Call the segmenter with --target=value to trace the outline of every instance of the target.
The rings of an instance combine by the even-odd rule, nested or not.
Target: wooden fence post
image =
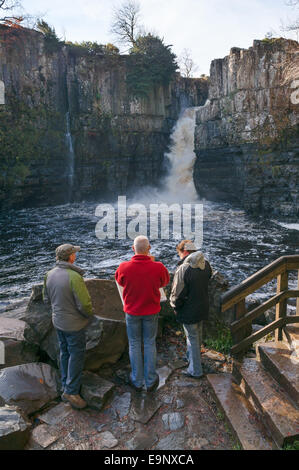
[[[277,293],[288,290],[288,272],[286,271],[277,276]],[[276,320],[280,319],[281,318],[285,318],[287,313],[287,301],[286,299],[281,301],[276,305]],[[275,330],[275,341],[281,341],[283,336],[282,332],[283,328],[282,327]]]
[[[232,334],[233,345],[237,344],[251,334],[251,327],[250,324],[248,328],[248,326],[241,328]],[[234,306],[235,310],[235,321],[239,320],[243,317],[244,317],[247,312],[246,309],[245,299],[243,299],[240,301]],[[243,354],[243,352],[237,354],[237,358],[241,358]]]

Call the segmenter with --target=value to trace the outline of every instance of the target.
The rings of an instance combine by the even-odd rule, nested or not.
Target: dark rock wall
[[[41,33],[29,30],[22,30],[7,39],[6,31],[2,28],[0,32],[0,78],[5,84],[5,105],[0,105],[0,208],[31,206],[43,204],[55,204],[75,200],[115,196],[126,193],[142,185],[157,183],[163,169],[163,156],[168,147],[171,130],[181,111],[188,106],[203,105],[207,97],[208,82],[203,79],[184,79],[177,74],[169,86],[156,86],[148,99],[131,99],[126,88],[127,57],[117,55],[89,56],[67,45],[49,52]],[[70,189],[70,155],[66,135],[66,112],[70,114],[70,126],[75,157],[73,183]]]
[[[299,104],[291,97],[294,92],[294,81],[298,79],[299,61],[299,44],[295,41],[280,39],[271,41],[254,41],[253,47],[246,50],[234,48],[226,58],[212,61],[208,103],[198,111],[195,133],[195,149],[197,157],[194,169],[194,179],[196,188],[200,196],[211,200],[233,202],[243,207],[249,212],[296,218],[299,212],[299,180],[298,176],[299,154],[299,137],[298,128]]]

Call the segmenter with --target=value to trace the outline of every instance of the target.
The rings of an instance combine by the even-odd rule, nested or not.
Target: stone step
[[[211,386],[217,403],[223,412],[228,423],[234,435],[236,436],[244,450],[271,450],[276,448],[275,443],[267,436],[263,427],[257,418],[254,408],[245,397],[240,388],[233,380],[232,374],[227,373],[220,374],[208,374],[207,378]]]
[[[282,387],[286,390],[288,394],[294,401],[295,405],[298,409],[299,401],[299,359],[295,353],[283,342],[270,342],[263,344],[259,344],[257,347],[257,356],[258,358],[266,369]]]
[[[299,358],[299,326],[295,325],[287,325],[283,330],[283,334],[284,340],[288,343],[290,347],[297,355]]]
[[[299,411],[285,391],[265,369],[261,363],[255,359],[245,358],[242,363],[234,362],[233,374],[245,395],[250,400],[260,414],[261,418],[278,446],[282,447],[284,444],[293,442],[299,438]]]

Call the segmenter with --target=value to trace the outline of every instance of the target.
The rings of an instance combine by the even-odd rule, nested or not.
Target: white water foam
[[[199,107],[186,108],[178,120],[173,130],[171,137],[171,144],[170,151],[164,155],[169,163],[169,171],[162,184],[162,189],[160,189],[148,186],[138,190],[133,199],[135,201],[141,202],[147,205],[154,202],[175,203],[183,203],[188,204],[193,203],[199,200],[193,181],[193,168],[196,157],[194,150],[194,137],[196,113]]]

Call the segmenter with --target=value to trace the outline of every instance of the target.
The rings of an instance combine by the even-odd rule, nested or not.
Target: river
[[[164,154],[169,164],[169,171],[161,185],[163,189],[145,188],[137,193],[129,203],[142,203],[147,207],[152,203],[203,204],[203,241],[201,249],[214,269],[227,276],[232,287],[280,256],[298,253],[299,239],[299,225],[282,223],[264,217],[252,218],[243,211],[228,204],[198,200],[193,181],[194,147],[194,129],[197,108],[188,108],[182,113],[173,130],[169,152]],[[120,262],[129,259],[132,255],[132,241],[128,238],[122,240],[114,239],[99,240],[96,236],[95,230],[99,217],[95,217],[95,209],[102,201],[71,203],[64,205],[17,210],[13,210],[0,214],[0,308],[13,301],[29,296],[32,284],[41,283],[45,274],[55,264],[55,248],[62,243],[72,243],[82,247],[76,263],[86,270],[87,277],[111,278]],[[178,259],[175,248],[178,240],[171,238],[165,240],[159,239],[151,241],[153,255],[165,264],[169,270],[174,270]],[[69,153],[71,182],[73,185],[74,154],[72,146]],[[265,287],[252,296],[260,299],[264,298],[267,292]],[[290,273],[290,286],[296,286],[296,274]],[[270,290],[275,292],[275,282],[271,281]]]
[[[76,263],[86,270],[87,277],[110,278],[121,261],[130,259],[133,253],[131,249],[132,239],[120,240],[100,240],[96,237],[95,228],[99,218],[95,216],[96,203],[86,203],[82,202],[50,207],[16,210],[0,214],[0,307],[12,301],[30,295],[31,285],[42,282],[44,274],[55,264],[55,248],[59,245],[67,242],[82,246]],[[237,284],[256,271],[280,256],[298,253],[299,239],[298,226],[284,224],[261,217],[253,219],[240,210],[233,208],[229,205],[202,201],[204,209],[202,249],[212,266],[228,277],[231,286]],[[172,271],[178,260],[175,249],[178,240],[158,240],[151,241],[153,254]],[[291,277],[291,284],[295,285],[295,272]],[[276,286],[272,283],[272,290]]]

